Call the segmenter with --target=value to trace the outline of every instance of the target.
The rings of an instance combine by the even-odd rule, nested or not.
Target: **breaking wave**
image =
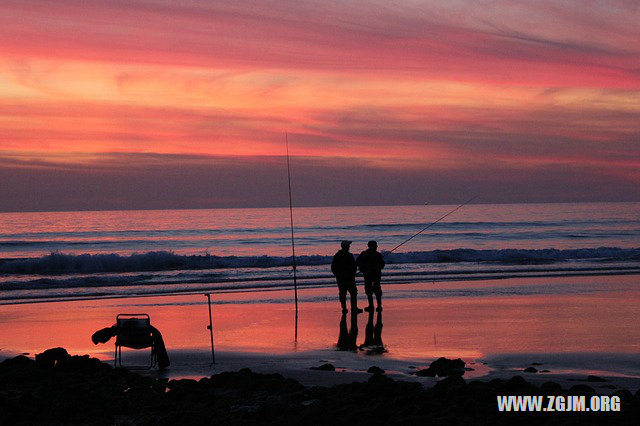
[[[75,254],[54,253],[38,258],[12,259],[0,259],[0,273],[7,274],[51,275],[81,273],[114,273],[241,268],[264,268],[279,267],[291,265],[291,257],[277,256],[217,256],[208,254],[204,255],[183,255],[165,251],[155,251],[145,253],[128,255],[110,254]],[[562,249],[511,249],[491,250],[457,249],[385,254],[385,261],[389,264],[418,264],[466,262],[516,264],[554,263],[572,260],[625,261],[640,261],[640,248],[599,247],[601,248]],[[299,266],[313,266],[330,264],[332,256],[325,255],[297,256],[296,261]]]

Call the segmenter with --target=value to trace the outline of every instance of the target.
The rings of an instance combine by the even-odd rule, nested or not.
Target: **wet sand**
[[[594,386],[600,393],[625,388],[633,392],[640,388],[640,365],[634,362],[640,353],[640,329],[636,322],[640,312],[640,292],[635,287],[638,275],[537,278],[395,285],[385,286],[384,310],[380,318],[373,314],[372,327],[381,320],[385,354],[369,354],[364,350],[340,352],[336,350],[342,316],[334,289],[305,289],[301,294],[298,340],[294,342],[294,314],[291,291],[220,294],[212,295],[216,356],[216,365],[211,364],[206,298],[202,295],[167,296],[75,301],[3,306],[0,315],[0,359],[23,353],[33,355],[52,347],[64,347],[72,354],[89,354],[107,362],[113,360],[113,341],[95,347],[90,340],[91,333],[113,324],[117,313],[145,312],[151,314],[152,322],[163,334],[172,363],[168,370],[149,374],[170,378],[197,377],[248,367],[257,372],[280,372],[306,385],[343,383],[368,380],[367,369],[374,365],[383,368],[395,379],[417,381],[429,386],[438,379],[412,375],[438,357],[461,358],[474,370],[465,372],[465,378],[491,379],[521,374],[534,384],[550,380],[567,384],[586,383],[587,375],[596,375],[606,379]],[[369,315],[365,313],[357,317],[357,345],[365,341]],[[331,363],[337,368],[335,372],[309,370],[324,363]],[[522,373],[523,369],[532,366],[538,373]],[[143,351],[137,351],[129,359],[134,362]],[[347,330],[352,326],[350,313],[346,318]],[[495,296],[503,290],[506,296]]]

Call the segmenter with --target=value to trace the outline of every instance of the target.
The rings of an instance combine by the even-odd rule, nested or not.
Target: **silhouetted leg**
[[[377,311],[382,311],[382,303],[381,301],[382,297],[382,293],[379,281],[377,284],[376,282],[374,287],[377,303]]]
[[[372,281],[366,277],[365,278],[365,292],[367,296],[368,302],[368,307],[364,309],[369,312],[372,312],[374,308],[373,301],[373,292]]]
[[[354,280],[350,285],[349,289],[351,304],[352,313],[357,314],[362,312],[362,310],[358,308],[357,303],[357,288]]]
[[[347,291],[346,287],[342,284],[338,283],[339,291],[339,299],[343,313],[347,313],[346,300],[346,295]]]

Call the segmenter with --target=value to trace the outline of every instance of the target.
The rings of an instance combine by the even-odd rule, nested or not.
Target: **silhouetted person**
[[[381,276],[381,270],[384,268],[385,264],[381,254],[377,250],[377,242],[372,240],[368,242],[368,249],[362,252],[357,258],[356,263],[363,275],[365,284],[365,292],[367,296],[369,305],[365,310],[371,312],[373,311],[373,294],[376,294],[377,304],[377,311],[382,311],[382,306],[381,302],[382,292],[380,284]]]
[[[357,269],[354,257],[349,251],[351,241],[346,240],[341,242],[341,248],[334,256],[331,265],[331,270],[336,278],[339,291],[339,298],[343,313],[347,313],[346,300],[346,293],[350,292],[352,313],[360,313],[363,311],[357,307],[357,290],[355,281],[355,277]]]
[[[383,325],[382,320],[382,312],[378,310],[375,325],[373,319],[374,315],[373,311],[369,311],[367,323],[365,330],[365,338],[364,343],[360,345],[360,349],[365,351],[368,354],[380,354],[386,352],[386,350],[382,341],[382,329]]]
[[[351,320],[350,329],[347,329],[347,324],[346,319],[347,315],[344,313],[342,314],[339,327],[339,337],[336,347],[341,351],[356,351],[358,347],[357,346],[358,327],[357,322],[357,315],[352,312],[351,316]]]

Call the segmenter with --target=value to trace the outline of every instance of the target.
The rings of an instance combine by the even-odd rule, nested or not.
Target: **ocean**
[[[291,233],[288,208],[244,209],[0,213],[0,304],[198,292],[261,292],[292,287]],[[387,264],[383,274],[383,286],[422,283],[427,288],[435,282],[508,278],[640,274],[640,203],[580,203],[576,204],[467,204],[390,253],[384,254],[457,207],[453,205],[431,205],[295,208],[293,212],[298,288],[336,286],[328,266],[342,239],[353,240],[352,251],[356,255],[365,248],[368,240],[376,240]]]

